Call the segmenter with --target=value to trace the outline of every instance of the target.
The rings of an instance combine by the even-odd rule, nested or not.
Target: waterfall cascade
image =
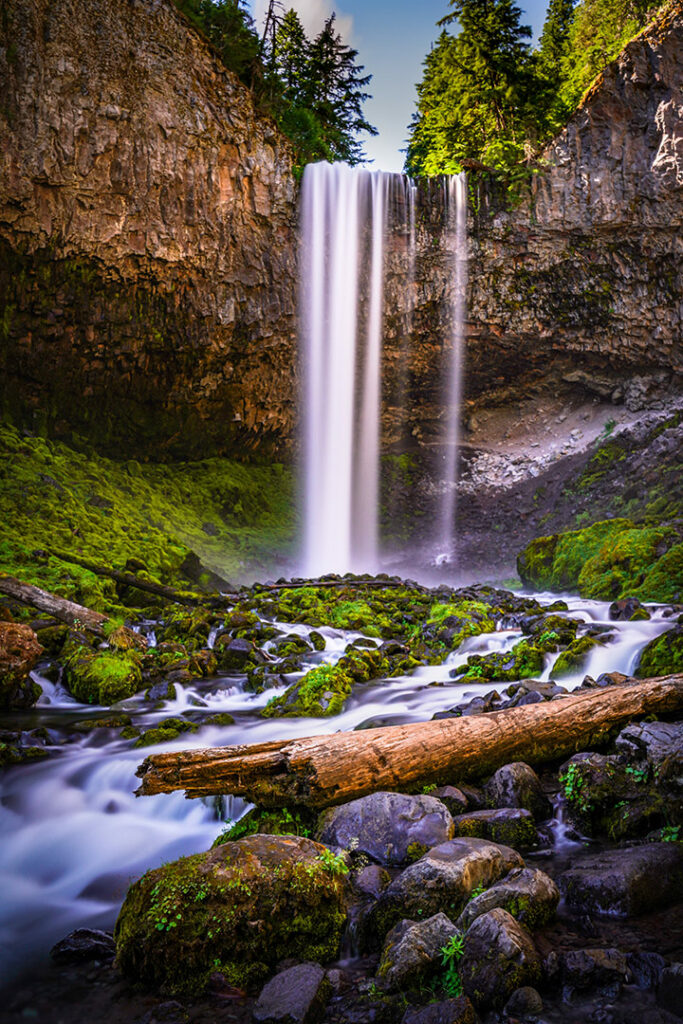
[[[378,504],[385,254],[387,230],[399,224],[407,239],[405,267],[408,319],[412,319],[416,254],[416,187],[403,175],[355,169],[343,164],[318,163],[306,166],[302,189],[301,238],[301,347],[304,372],[303,435],[304,459],[304,536],[303,571],[308,577],[328,572],[372,572],[378,570]],[[463,326],[466,282],[466,192],[464,175],[445,181],[448,230],[455,242],[453,357],[445,403],[448,409],[446,479],[439,540],[443,549],[451,552],[454,510]],[[407,378],[407,353],[400,358],[398,372]]]

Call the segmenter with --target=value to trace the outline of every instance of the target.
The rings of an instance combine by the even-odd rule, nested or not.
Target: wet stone
[[[541,978],[541,961],[530,935],[507,911],[498,908],[476,919],[465,935],[463,956],[459,968],[465,992],[478,1008],[499,1007],[505,1004],[515,990],[525,985],[535,985]]]
[[[468,806],[468,800],[464,792],[459,788],[452,786],[441,786],[432,791],[430,795],[439,800],[444,804],[452,815],[459,814],[465,811]]]
[[[115,944],[112,934],[96,929],[81,928],[75,930],[54,945],[50,951],[50,956],[56,963],[65,964],[81,963],[93,960],[111,961],[115,954]]]
[[[452,922],[441,912],[426,920],[418,922],[404,920],[391,929],[386,937],[379,964],[378,975],[387,990],[400,991],[416,986],[427,977],[441,967],[442,949],[456,933],[456,929]]]
[[[446,1000],[417,1008],[408,1008],[401,1020],[401,1024],[479,1024],[480,1019],[469,999],[465,995],[460,997]]]
[[[670,902],[680,900],[683,889],[683,844],[662,842],[624,849],[608,850],[586,858],[560,876],[559,887],[570,909],[575,913],[586,914],[594,913],[620,916],[637,915],[664,906]]]
[[[538,869],[526,868],[512,870],[506,877],[469,902],[456,922],[457,927],[465,932],[476,918],[489,911],[498,907],[505,909],[528,928],[537,928],[553,920],[559,900],[559,891],[553,880],[546,874]]]
[[[657,990],[657,1001],[659,1005],[675,1014],[680,1014],[683,1004],[683,963],[674,963],[664,969]]]
[[[588,989],[609,987],[627,982],[630,978],[626,955],[613,948],[605,949],[596,949],[573,950],[559,955],[558,964],[563,984],[573,989]]]
[[[322,1019],[331,990],[331,986],[322,967],[312,963],[304,963],[289,968],[276,975],[263,988],[253,1009],[252,1018],[255,1024],[316,1024]]]
[[[458,816],[453,819],[456,836],[473,836],[516,848],[527,849],[538,845],[538,836],[531,813],[523,808],[503,808],[469,812]]]
[[[532,768],[523,762],[513,762],[498,769],[485,785],[484,792],[491,806],[497,808],[522,808],[530,811],[537,822],[549,819],[552,810],[550,802],[544,793],[538,776]]]

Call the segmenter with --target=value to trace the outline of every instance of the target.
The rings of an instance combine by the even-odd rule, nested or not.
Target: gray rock
[[[316,964],[304,963],[289,968],[276,975],[264,986],[253,1009],[252,1020],[258,1024],[315,1024],[322,1019],[331,990],[331,986],[322,967]]]
[[[469,999],[465,996],[456,998],[418,1008],[409,1008],[405,1013],[400,1024],[480,1024],[480,1019]]]
[[[683,1003],[683,963],[674,963],[664,969],[657,991],[657,1003],[664,1008],[675,1014],[680,1014]]]
[[[379,865],[371,864],[354,874],[351,879],[354,889],[362,896],[376,899],[380,894],[389,884],[391,879],[389,873]]]
[[[428,849],[450,839],[453,834],[453,819],[444,804],[430,796],[412,796],[389,792],[378,792],[332,809],[323,815],[319,832],[320,841],[329,846],[357,850],[386,865],[401,865],[417,858]]]
[[[502,880],[469,902],[456,922],[457,929],[465,932],[477,917],[497,907],[505,909],[520,922],[532,929],[542,926],[553,919],[559,900],[559,891],[553,880],[545,873],[537,869],[524,868],[513,870]]]
[[[515,990],[522,986],[537,984],[541,976],[541,960],[529,933],[505,910],[497,908],[476,919],[465,935],[463,956],[460,962],[460,972],[465,993],[471,998],[477,1008],[502,1007]]]
[[[453,821],[456,836],[473,836],[516,848],[525,849],[537,846],[539,841],[532,814],[527,810],[520,808],[502,808],[469,812],[456,816]]]
[[[659,907],[680,899],[683,883],[683,848],[681,844],[661,842],[623,849],[607,850],[586,858],[559,877],[559,888],[571,910],[578,913],[592,913],[622,916],[636,915]]]
[[[387,990],[396,991],[412,987],[441,967],[442,949],[457,932],[452,922],[441,912],[424,921],[416,922],[408,920],[403,920],[391,929],[385,940],[377,973]]]
[[[615,742],[616,747],[632,758],[645,758],[649,764],[658,767],[658,778],[664,765],[666,777],[682,774],[683,769],[683,722],[658,722],[633,723],[622,730]]]
[[[645,952],[629,953],[627,957],[627,964],[634,983],[640,990],[648,990],[656,988],[661,979],[663,971],[667,965],[665,959],[657,953]]]
[[[216,645],[215,650],[218,660],[220,668],[227,671],[237,671],[242,670],[249,660],[254,650],[253,644],[248,640],[241,638],[235,638],[222,645]]]
[[[515,990],[504,1007],[504,1014],[515,1017],[535,1016],[542,1012],[543,1008],[543,1001],[540,995],[535,988],[529,986],[525,986]]]
[[[452,786],[442,786],[432,791],[431,796],[441,801],[447,808],[452,815],[464,812],[468,806],[468,799],[464,792],[459,788]]]
[[[595,949],[573,950],[558,955],[558,964],[564,985],[582,990],[620,984],[630,979],[626,955],[613,948],[611,949]]]
[[[417,919],[431,916],[440,912],[453,919],[461,913],[472,891],[479,887],[489,887],[514,868],[525,866],[521,856],[513,849],[476,838],[456,838],[433,848],[418,861],[407,868],[388,886],[371,909],[363,927],[366,938],[385,935],[392,926],[403,918]]]
[[[114,940],[112,934],[96,929],[81,928],[73,931],[67,936],[52,947],[49,954],[54,961],[61,964],[76,963],[81,963],[93,960],[100,960],[107,961],[113,959],[116,951]]]
[[[515,762],[505,765],[497,770],[484,786],[484,792],[490,806],[498,808],[523,808],[531,812],[536,821],[542,821],[550,818],[552,811],[551,805],[544,793],[538,776],[531,767],[523,762]]]

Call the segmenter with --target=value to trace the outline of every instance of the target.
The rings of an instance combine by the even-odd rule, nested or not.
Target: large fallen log
[[[507,762],[522,761],[537,765],[603,744],[614,730],[643,715],[671,713],[683,709],[683,673],[573,694],[561,699],[474,716],[267,743],[153,754],[137,768],[142,781],[138,795],[150,795],[184,788],[188,797],[227,794],[241,795],[262,807],[301,805],[316,809],[345,802],[378,790],[410,790],[427,783],[450,783],[488,775]]]
[[[5,594],[26,605],[47,613],[72,626],[84,628],[98,635],[103,635],[103,627],[109,621],[109,616],[95,611],[26,583],[8,575],[0,573],[0,593]]]
[[[120,584],[153,594],[171,602],[191,606],[195,606],[202,602],[202,596],[189,592],[182,592],[169,587],[137,576],[131,573],[120,571],[71,554],[53,550],[54,555],[62,561],[81,566],[96,575],[112,579]]]

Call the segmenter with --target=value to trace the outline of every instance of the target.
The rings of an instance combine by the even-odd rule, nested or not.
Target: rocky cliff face
[[[0,16],[0,394],[4,413],[23,425],[60,435],[83,434],[113,453],[194,456],[227,449],[272,448],[291,424],[295,306],[295,190],[288,147],[271,122],[256,112],[250,92],[214,58],[209,47],[167,0],[27,0],[3,6]]]
[[[467,415],[476,421],[482,409],[507,405],[513,413],[517,404],[540,394],[587,396],[637,409],[662,400],[680,385],[683,372],[683,245],[683,4],[676,0],[652,27],[635,38],[594,84],[566,128],[544,154],[545,169],[533,178],[530,196],[510,212],[485,181],[470,180],[470,262],[466,364]],[[445,347],[449,345],[448,298],[454,274],[444,231],[443,190],[431,186],[419,194],[418,288],[414,320],[417,343],[411,358],[409,434],[424,439],[438,435]],[[405,307],[398,265],[391,287],[389,335],[399,337],[411,312]],[[388,439],[399,439],[398,419],[389,409],[384,419]]]

